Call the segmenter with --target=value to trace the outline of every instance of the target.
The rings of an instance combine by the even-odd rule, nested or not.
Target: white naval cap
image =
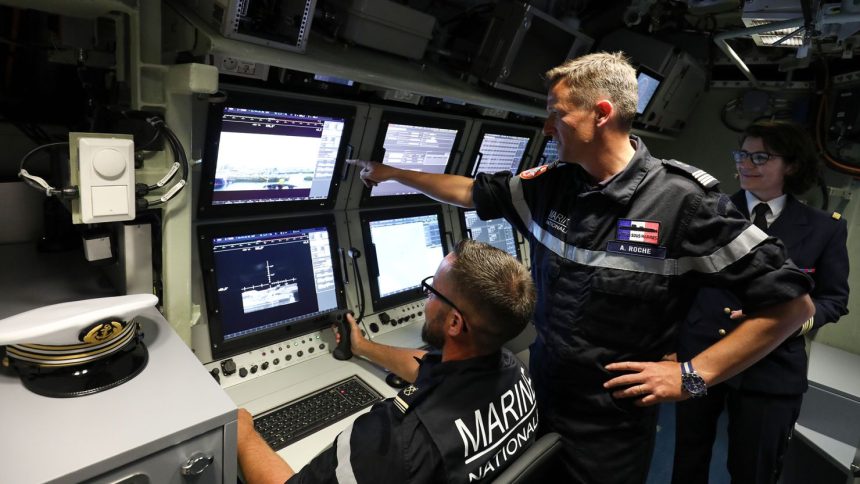
[[[28,311],[0,320],[0,369],[7,368],[16,370],[25,386],[33,392],[50,397],[76,397],[100,392],[128,381],[142,371],[148,360],[148,353],[143,343],[139,325],[134,318],[147,308],[154,307],[158,300],[152,293],[92,299],[56,304]]]
[[[30,344],[59,346],[85,343],[82,333],[95,324],[111,319],[126,321],[132,319],[147,308],[154,307],[159,298],[151,294],[135,294],[130,295],[82,300],[51,305],[31,310],[0,320],[0,346],[9,345]]]

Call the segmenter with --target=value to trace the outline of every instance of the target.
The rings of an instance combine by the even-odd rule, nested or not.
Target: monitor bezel
[[[457,133],[443,174],[451,174],[457,156],[466,127],[466,120],[446,117],[435,117],[419,114],[388,111],[384,111],[381,117],[372,152],[371,159],[381,162],[384,156],[384,150],[383,145],[389,124],[400,124],[436,128],[455,129]],[[430,202],[434,200],[422,194],[397,195],[377,197],[371,197],[372,188],[364,187],[360,203],[361,208],[384,207],[398,205]]]
[[[329,317],[330,313],[347,308],[347,304],[343,280],[342,280],[340,255],[338,250],[337,233],[333,215],[327,214],[310,217],[300,217],[244,222],[218,223],[197,226],[200,264],[203,280],[203,289],[208,318],[210,346],[214,358],[222,358],[251,350],[291,338],[330,326]],[[213,251],[213,238],[312,228],[325,227],[328,231],[336,289],[337,307],[318,315],[283,326],[250,335],[228,340],[224,340]]]
[[[665,77],[643,65],[641,65],[636,68],[637,86],[638,84],[638,79],[640,74],[643,73],[658,81],[658,86],[654,93],[648,101],[642,111],[635,114],[635,119],[638,120],[642,119],[653,105],[654,101],[657,97],[665,82]],[[638,105],[638,89],[637,91],[637,107]]]
[[[449,249],[446,237],[445,223],[442,205],[423,206],[385,210],[365,211],[360,212],[360,218],[362,234],[367,261],[367,272],[373,310],[377,312],[418,300],[423,299],[424,295],[420,287],[380,298],[378,279],[379,267],[376,251],[373,246],[370,231],[370,222],[427,215],[437,215],[443,252],[443,256],[448,254]]]
[[[463,237],[475,240],[471,237],[470,230],[467,226],[465,219],[465,213],[468,211],[473,211],[477,213],[477,209],[468,209],[458,208],[458,212],[461,229]],[[516,227],[503,217],[499,217],[511,226],[515,239],[516,260],[522,261],[522,255],[519,240],[516,239],[519,232]]]
[[[298,211],[326,210],[332,208],[336,201],[339,186],[343,181],[344,164],[349,150],[351,134],[355,124],[356,106],[334,104],[287,97],[274,94],[261,94],[238,91],[229,91],[226,102],[209,104],[208,116],[202,163],[200,189],[197,214],[200,219],[269,215],[274,215]],[[334,117],[344,119],[344,127],[328,195],[324,199],[279,201],[256,203],[213,205],[212,201],[214,189],[216,166],[224,111],[226,107],[265,110],[284,113]]]
[[[528,142],[515,171],[512,175],[516,176],[525,168],[526,160],[530,159],[529,152],[533,145],[535,138],[535,130],[524,127],[518,127],[487,124],[481,127],[473,149],[469,159],[469,163],[465,172],[467,176],[473,178],[478,174],[474,171],[478,168],[478,155],[482,143],[486,135],[490,134],[506,136],[513,136],[527,138]]]

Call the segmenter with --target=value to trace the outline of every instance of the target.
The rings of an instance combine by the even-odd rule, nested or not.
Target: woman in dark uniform
[[[807,387],[807,361],[803,335],[826,324],[835,322],[847,312],[849,264],[846,245],[847,226],[838,213],[830,213],[806,206],[795,197],[812,188],[818,177],[818,158],[812,140],[804,129],[789,122],[762,121],[749,126],[744,132],[740,149],[732,152],[742,190],[731,196],[732,202],[768,235],[781,239],[795,264],[814,279],[815,287],[811,294],[816,311],[796,335],[790,337],[765,358],[731,380],[708,389],[706,396],[681,402],[676,406],[676,443],[674,461],[673,484],[706,483],[717,421],[724,407],[728,408],[729,430],[728,469],[734,483],[772,483],[777,481],[782,467],[782,460]],[[728,291],[708,288],[700,292],[681,330],[678,354],[678,361],[686,361],[731,331],[744,318],[743,309]]]

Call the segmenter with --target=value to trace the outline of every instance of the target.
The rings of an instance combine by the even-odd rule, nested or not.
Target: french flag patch
[[[627,219],[619,219],[617,226],[617,240],[653,244],[658,245],[660,222],[643,221]]]

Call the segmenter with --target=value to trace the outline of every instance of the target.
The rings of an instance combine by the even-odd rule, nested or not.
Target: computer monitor
[[[542,165],[553,163],[559,159],[558,142],[551,138],[547,138],[544,145],[543,149],[541,153],[539,163]]]
[[[373,152],[372,158],[381,162],[401,169],[440,174],[449,172],[452,161],[464,129],[464,121],[446,118],[436,118],[400,113],[384,113]],[[370,189],[366,189],[362,202],[362,206],[376,206],[413,201],[424,201],[428,200],[419,191],[395,181],[385,181]]]
[[[522,165],[534,134],[533,130],[518,128],[485,126],[481,131],[477,150],[472,158],[472,165],[467,172],[474,176],[480,173],[495,173],[505,171],[516,174],[522,169]]]
[[[419,282],[428,276],[433,275],[448,250],[445,241],[441,207],[437,205],[427,207],[367,212],[361,212],[361,221],[368,266],[369,282],[374,310],[378,311],[423,298]]]
[[[328,326],[328,317],[332,311],[347,308],[337,255],[334,221],[331,216],[243,223],[223,223],[198,226],[200,261],[203,277],[213,358],[220,358],[277,342]]]
[[[243,93],[229,93],[226,102],[210,106],[203,163],[201,190],[197,213],[202,217],[243,216],[262,214],[281,214],[288,211],[330,208],[333,204],[347,150],[355,112],[353,107],[294,100],[282,97]]]
[[[637,72],[638,92],[638,100],[636,114],[640,115],[644,113],[653,99],[661,83],[663,78],[657,74],[641,66]]]
[[[512,225],[503,218],[485,220],[481,220],[478,216],[476,210],[461,210],[461,221],[464,233],[469,238],[478,241],[483,242],[506,252],[518,259],[520,258],[519,247],[516,239],[515,230]]]

